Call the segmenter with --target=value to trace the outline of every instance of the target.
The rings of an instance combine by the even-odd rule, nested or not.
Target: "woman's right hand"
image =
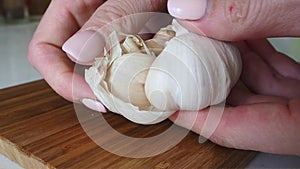
[[[233,89],[226,102],[234,107],[226,107],[221,120],[217,128],[209,139],[218,144],[229,147],[254,150],[282,154],[295,154],[300,155],[300,135],[298,130],[300,129],[300,64],[281,53],[277,52],[265,38],[272,37],[293,36],[300,37],[300,22],[297,22],[300,15],[300,1],[296,0],[279,0],[273,1],[249,0],[169,0],[168,3],[169,12],[174,16],[180,19],[180,23],[192,31],[215,39],[235,42],[241,53],[243,64],[243,68],[240,82]],[[206,131],[201,131],[208,114],[208,109],[198,111],[198,116],[192,130],[199,133]],[[183,113],[176,121],[177,124],[184,127],[190,125],[194,113]],[[178,114],[176,114],[170,118],[174,121]]]

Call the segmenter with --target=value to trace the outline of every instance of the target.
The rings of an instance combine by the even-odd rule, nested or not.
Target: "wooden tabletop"
[[[120,148],[128,146],[135,146],[136,152],[148,152],[142,148],[125,142],[115,136],[111,130],[107,130],[105,123],[109,124],[114,130],[126,136],[131,137],[145,139],[159,135],[167,130],[170,126],[174,127],[171,122],[167,120],[156,125],[146,126],[135,124],[118,115],[111,113],[104,114],[103,116],[98,113],[87,109],[82,106],[72,104],[59,96],[42,80],[26,84],[1,90],[0,95],[0,152],[12,160],[18,163],[25,168],[31,169],[54,168],[62,169],[67,168],[73,169],[78,168],[93,168],[97,169],[106,168],[129,168],[133,169],[152,168],[161,169],[172,168],[240,168],[244,167],[252,160],[256,153],[251,151],[243,151],[221,147],[208,141],[200,144],[198,141],[199,136],[191,132],[178,144],[166,152],[150,157],[136,158],[119,156],[103,149],[97,141],[95,135],[100,140],[102,145],[111,145],[115,148]],[[166,141],[158,139],[150,146],[156,150],[163,150],[168,145]],[[84,115],[89,127],[94,126],[91,135],[85,132],[86,128],[82,126],[78,117]],[[185,128],[175,127],[177,132],[185,132]],[[175,140],[176,134],[170,137],[170,143]],[[103,117],[106,122],[99,122],[99,117]],[[84,112],[84,114],[75,113],[79,111]],[[114,141],[119,139],[119,143]]]

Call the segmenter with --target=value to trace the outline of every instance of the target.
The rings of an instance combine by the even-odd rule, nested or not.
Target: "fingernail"
[[[69,56],[74,62],[84,64],[88,64],[93,63],[94,59],[99,56],[103,53],[104,45],[104,39],[102,35],[94,31],[84,31],[77,33],[65,42],[62,48]]]
[[[88,108],[95,111],[102,112],[107,112],[105,108],[102,103],[101,103],[98,101],[91,99],[90,99],[84,98],[86,99],[82,99],[82,104],[86,106]]]
[[[194,20],[198,20],[202,18],[205,15],[207,7],[207,0],[168,0],[168,10],[171,15],[176,18],[181,19]]]

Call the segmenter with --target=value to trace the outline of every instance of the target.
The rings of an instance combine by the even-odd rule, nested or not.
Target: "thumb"
[[[296,7],[300,5],[300,0],[281,0],[273,1],[251,0],[184,0],[186,1],[178,0],[168,0],[168,9],[171,15],[179,19],[183,19],[183,21],[179,21],[186,27],[196,33],[204,34],[209,37],[215,38],[220,40],[233,41],[260,38],[275,36],[300,36],[300,26],[299,22],[295,22],[299,19],[300,9]]]
[[[147,0],[143,1],[137,0],[129,0],[125,1],[121,0],[109,0],[99,7],[87,22],[83,25],[81,29],[68,40],[67,40],[63,46],[63,50],[68,54],[69,58],[75,62],[80,64],[89,65],[93,63],[95,58],[103,55],[103,51],[105,44],[106,39],[112,31],[119,31],[123,33],[131,34],[135,34],[139,32],[141,28],[145,26],[145,24],[154,14],[149,12],[161,12],[166,11],[167,0]]]

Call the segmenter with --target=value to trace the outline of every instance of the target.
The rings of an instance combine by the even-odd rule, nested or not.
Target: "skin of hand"
[[[299,17],[300,9],[294,6],[300,6],[300,1],[296,0],[278,0],[274,1],[246,0],[168,0],[168,9],[171,15],[178,18],[180,23],[193,32],[224,41],[234,41],[241,53],[243,64],[242,74],[239,82],[232,90],[226,101],[231,107],[225,107],[220,123],[210,138],[211,141],[223,146],[241,149],[261,151],[271,153],[300,155],[300,134],[298,130],[300,129],[300,64],[281,53],[277,52],[265,38],[270,37],[293,36],[300,37],[300,24],[295,19]],[[178,117],[178,113],[170,117],[171,121],[175,121],[179,125],[185,127],[189,126],[191,122],[191,117],[195,117],[194,112],[185,112]],[[200,133],[208,114],[208,109],[198,111],[197,118],[192,129],[195,133]]]
[[[233,89],[227,101],[233,106],[225,108],[222,119],[217,129],[209,139],[214,142],[223,146],[276,153],[293,154],[300,154],[300,138],[297,130],[300,126],[300,109],[299,88],[295,84],[299,83],[299,65],[282,54],[276,52],[265,39],[243,41],[236,44],[241,50],[244,67],[241,80]],[[102,37],[95,35],[95,31],[113,20],[126,15],[139,12],[166,12],[167,0],[129,0],[125,1],[119,0],[98,1],[94,0],[78,0],[74,1],[62,0],[53,0],[38,27],[29,47],[28,58],[30,62],[41,74],[53,89],[59,94],[70,101],[81,102],[94,110],[104,112],[105,108],[96,99],[81,74],[74,72],[75,63],[87,65],[91,64],[94,58],[102,52],[98,50],[90,50],[103,41]],[[257,0],[249,5],[246,0],[241,1],[237,0],[217,1],[219,0],[203,1],[205,5],[201,5],[201,0],[182,1],[169,0],[168,4],[170,13],[179,18],[181,17],[172,11],[172,5],[180,9],[180,1],[187,4],[200,3],[199,6],[193,4],[193,8],[201,6],[204,10],[203,15],[199,14],[194,15],[192,19],[197,21],[188,21],[182,20],[180,23],[188,28],[191,23],[191,30],[197,33],[203,32],[208,36],[221,40],[234,41],[257,38],[263,38],[271,36],[298,36],[299,31],[297,26],[279,22],[289,20],[298,20],[293,10],[286,16],[284,8],[281,11],[280,16],[276,22],[270,18],[266,21],[274,21],[270,26],[261,24],[257,18],[266,19],[267,15],[251,18],[259,10],[250,5],[264,3]],[[199,133],[207,115],[207,110],[198,111],[198,116],[192,130]],[[185,127],[189,120],[190,115],[187,111],[182,119],[176,121],[178,125]],[[246,2],[246,16],[241,18],[238,13],[234,13],[235,9],[243,11]],[[234,12],[229,14],[223,10],[227,7]],[[290,6],[297,5],[297,1],[291,1]],[[174,121],[178,114],[169,118]],[[273,28],[275,32],[271,33],[268,28]],[[290,28],[287,32],[285,28]]]

